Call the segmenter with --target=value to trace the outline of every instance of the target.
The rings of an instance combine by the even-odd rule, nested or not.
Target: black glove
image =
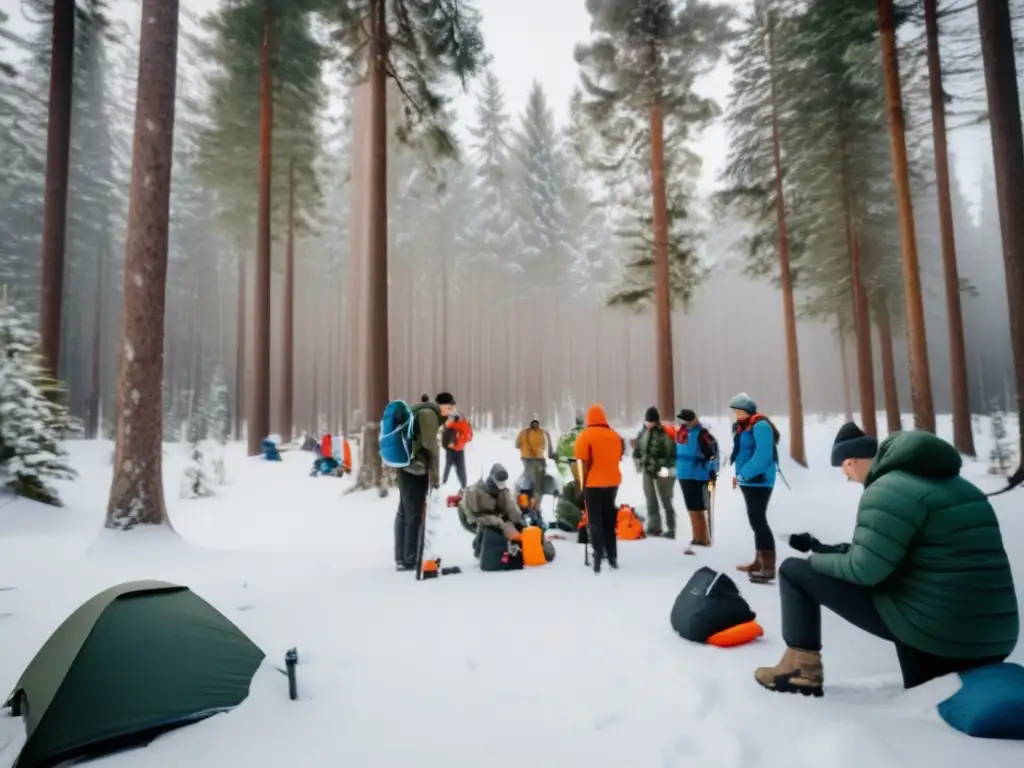
[[[788,543],[791,548],[799,552],[805,553],[814,550],[822,545],[814,536],[809,533],[790,534]]]

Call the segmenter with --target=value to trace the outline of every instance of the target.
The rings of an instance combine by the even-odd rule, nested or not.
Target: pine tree
[[[203,413],[207,438],[214,441],[218,446],[226,445],[230,427],[229,421],[228,394],[228,389],[222,366],[218,365],[215,369],[210,382],[208,394],[204,401],[204,408]]]
[[[5,300],[0,300],[0,484],[18,495],[51,505],[61,506],[59,494],[49,481],[57,479],[73,479],[76,475],[60,442],[75,426],[57,397],[47,397],[61,388],[46,372],[39,352],[39,335],[31,327],[26,316]]]
[[[658,402],[663,413],[675,413],[671,329],[671,306],[677,300],[687,301],[692,285],[680,282],[699,275],[699,270],[685,263],[692,258],[692,243],[680,242],[679,231],[672,232],[672,222],[681,220],[689,209],[699,160],[684,148],[717,114],[716,103],[695,93],[695,80],[717,62],[727,34],[728,8],[693,0],[587,0],[594,40],[576,50],[586,97],[585,110],[598,129],[606,155],[618,157],[609,164],[625,176],[616,185],[631,197],[646,188],[651,195],[650,218],[634,210],[626,233],[639,253],[620,299],[636,304],[654,293],[657,345]],[[677,248],[676,269],[669,250]]]
[[[999,408],[993,408],[990,420],[992,444],[989,455],[989,473],[1004,476],[1008,476],[1012,466],[1012,449],[1009,440],[1005,422],[1007,414]]]

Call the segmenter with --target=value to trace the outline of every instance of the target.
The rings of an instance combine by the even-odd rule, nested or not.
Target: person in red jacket
[[[442,444],[446,452],[446,457],[442,483],[447,483],[452,468],[454,467],[460,487],[460,495],[467,487],[467,476],[464,451],[466,446],[473,438],[473,432],[469,421],[459,414],[454,405],[444,426],[442,434]]]

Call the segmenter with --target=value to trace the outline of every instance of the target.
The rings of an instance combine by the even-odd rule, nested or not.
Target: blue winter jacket
[[[760,419],[752,427],[737,431],[734,435],[733,462],[739,485],[753,487],[774,487],[777,471],[775,457],[774,432],[771,424],[765,419]]]
[[[716,456],[709,461],[705,457],[700,444],[702,436],[706,431],[700,423],[691,427],[682,426],[678,428],[676,438],[676,475],[678,479],[706,482],[710,479],[710,472],[718,472],[718,457]]]

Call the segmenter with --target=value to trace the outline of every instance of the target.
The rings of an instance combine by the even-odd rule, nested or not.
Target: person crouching
[[[501,570],[500,559],[508,549],[508,543],[521,540],[520,532],[523,525],[521,514],[508,488],[508,471],[498,462],[492,467],[487,477],[478,481],[469,487],[463,497],[462,506],[468,524],[476,526],[477,530],[473,545],[474,555],[479,559],[482,570]]]

